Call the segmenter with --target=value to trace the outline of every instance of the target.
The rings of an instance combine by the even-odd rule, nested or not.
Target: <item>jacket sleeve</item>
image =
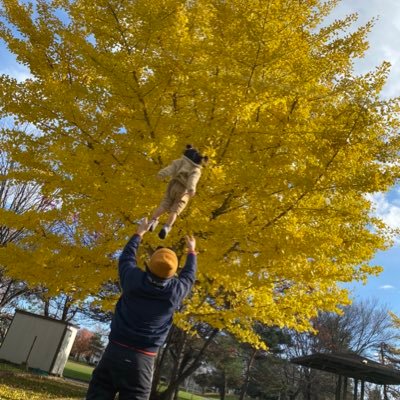
[[[166,178],[167,176],[171,176],[175,174],[177,172],[179,164],[179,160],[174,160],[171,164],[166,167],[162,169],[158,172],[158,176],[162,178]]]
[[[179,275],[176,295],[177,303],[177,308],[182,301],[190,292],[195,281],[196,274],[197,268],[197,257],[195,253],[188,253],[185,265],[184,266]]]
[[[190,175],[188,179],[186,187],[188,191],[191,191],[196,192],[196,187],[199,180],[201,176],[201,172],[200,169],[195,169]]]
[[[137,266],[137,261],[136,257],[139,245],[141,241],[141,237],[135,233],[125,246],[119,258],[119,276],[122,289],[125,292],[134,287],[134,283],[138,281],[141,270]]]

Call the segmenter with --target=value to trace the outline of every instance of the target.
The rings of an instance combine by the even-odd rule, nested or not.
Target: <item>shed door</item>
[[[62,376],[63,371],[68,358],[76,335],[76,331],[69,328],[66,329],[65,335],[58,354],[55,362],[51,372],[52,374]]]

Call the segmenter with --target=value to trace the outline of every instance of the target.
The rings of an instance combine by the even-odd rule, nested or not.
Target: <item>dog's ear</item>
[[[192,145],[191,144],[187,144],[186,147],[187,150],[192,149]]]

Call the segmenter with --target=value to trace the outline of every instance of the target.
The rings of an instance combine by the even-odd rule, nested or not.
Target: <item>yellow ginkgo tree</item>
[[[365,194],[388,190],[398,178],[398,99],[383,100],[380,95],[390,67],[386,62],[366,74],[357,75],[352,67],[355,59],[363,57],[372,23],[355,28],[356,14],[329,24],[323,23],[338,1],[238,0],[97,0],[43,0],[33,1],[1,0],[0,36],[19,62],[29,68],[32,77],[21,82],[4,74],[0,80],[0,117],[13,117],[14,125],[4,130],[1,148],[15,163],[16,169],[2,179],[39,184],[42,196],[49,201],[49,208],[18,215],[4,208],[0,213],[1,224],[13,229],[25,228],[23,239],[0,249],[0,262],[14,278],[46,286],[53,295],[63,291],[79,300],[98,294],[104,284],[117,278],[115,255],[135,229],[133,222],[151,213],[161,199],[166,186],[155,178],[157,171],[182,154],[186,144],[193,144],[211,159],[204,171],[196,195],[179,219],[165,243],[182,252],[184,233],[191,232],[199,239],[199,275],[194,294],[176,321],[187,330],[194,321],[203,321],[215,327],[227,329],[242,340],[260,344],[251,328],[254,322],[307,330],[309,319],[322,310],[331,311],[348,302],[348,294],[339,283],[363,280],[380,269],[369,264],[376,251],[390,243],[390,231],[373,216],[372,206]],[[146,235],[143,250],[160,244],[155,232]],[[102,305],[112,307],[112,299]]]

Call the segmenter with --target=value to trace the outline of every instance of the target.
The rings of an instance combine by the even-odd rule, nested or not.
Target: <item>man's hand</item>
[[[196,242],[195,238],[192,236],[186,235],[188,236],[185,236],[186,243],[188,252],[195,252]]]
[[[137,229],[136,234],[140,236],[141,238],[148,230],[149,226],[147,217],[144,217],[141,221],[141,222]]]

